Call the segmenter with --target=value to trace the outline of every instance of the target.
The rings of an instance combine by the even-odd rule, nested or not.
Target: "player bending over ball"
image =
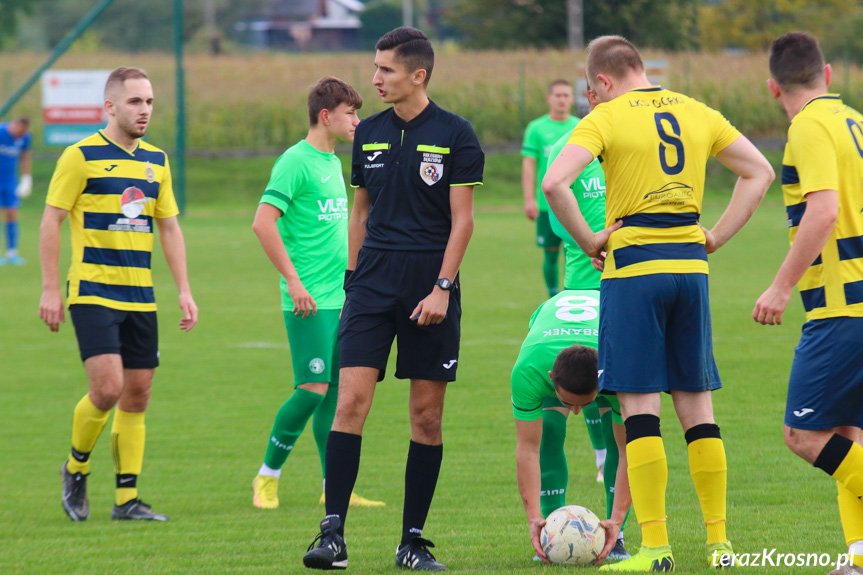
[[[512,402],[517,434],[516,458],[518,485],[527,517],[531,541],[539,558],[548,561],[540,545],[540,533],[547,516],[556,509],[566,504],[566,462],[564,452],[567,413],[577,413],[594,402],[613,419],[614,436],[620,453],[620,461],[614,468],[615,482],[607,502],[609,519],[601,523],[607,534],[606,545],[596,562],[601,562],[614,549],[616,559],[624,559],[627,555],[619,535],[622,531],[631,502],[628,480],[626,474],[625,433],[618,403],[614,395],[597,395],[597,353],[599,292],[595,290],[575,290],[562,292],[541,305],[531,317],[529,332],[522,346],[511,375]]]

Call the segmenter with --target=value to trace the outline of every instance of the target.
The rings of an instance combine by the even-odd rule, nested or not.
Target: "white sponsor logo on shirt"
[[[329,198],[325,201],[317,200],[321,212],[318,216],[318,221],[330,221],[344,219],[348,218],[347,210],[348,202],[346,198],[336,199]]]

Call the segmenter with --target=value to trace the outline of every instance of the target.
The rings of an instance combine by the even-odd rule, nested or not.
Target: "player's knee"
[[[146,411],[148,406],[151,394],[151,388],[147,387],[147,388],[128,390],[125,389],[120,400],[121,408],[125,411],[135,412],[138,413]]]
[[[364,423],[369,411],[367,402],[355,401],[345,398],[344,400],[340,397],[338,402],[333,424],[333,429],[357,434],[361,433]]]
[[[91,389],[89,393],[91,400],[95,407],[103,411],[109,411],[116,405],[120,398],[122,391],[122,384],[119,382],[108,382]]]
[[[813,454],[813,444],[811,436],[806,430],[795,429],[785,425],[783,434],[785,442],[789,449],[798,456],[810,462],[814,461],[818,451],[817,446]]]
[[[413,438],[421,443],[435,444],[439,442],[442,436],[442,418],[439,410],[424,410],[411,413],[411,426],[413,434]]]

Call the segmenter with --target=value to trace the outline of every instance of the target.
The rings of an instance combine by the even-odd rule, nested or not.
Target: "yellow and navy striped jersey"
[[[131,153],[113,142],[101,131],[67,148],[58,161],[50,186],[46,204],[70,212],[72,258],[67,285],[67,304],[94,304],[126,311],[155,311],[156,307],[151,271],[154,218],[168,218],[178,214],[167,156],[163,151],[143,141]]]
[[[707,160],[735,141],[741,135],[720,113],[685,95],[654,86],[629,91],[609,102],[600,104],[576,126],[567,143],[585,147],[594,157],[601,156],[606,177],[606,227],[621,219],[624,225],[610,236],[603,279],[638,276],[659,273],[709,273],[704,235],[698,224],[701,211]]]
[[[810,100],[793,120],[789,128],[782,169],[782,185],[788,220],[790,240],[793,244],[798,226],[806,208],[806,194],[822,190],[837,190],[839,208],[837,221],[825,247],[798,283],[807,320],[846,316],[863,317],[863,207],[863,115],[844,104],[837,94],[828,94]]]

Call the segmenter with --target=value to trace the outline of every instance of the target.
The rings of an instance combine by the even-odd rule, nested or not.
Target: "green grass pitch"
[[[37,319],[41,287],[37,247],[41,197],[37,191],[22,211],[22,254],[30,261],[22,268],[0,267],[0,443],[3,455],[0,465],[0,569],[4,574],[257,574],[305,572],[300,561],[322,518],[320,468],[310,429],[300,440],[282,473],[279,510],[265,512],[251,507],[251,481],[260,465],[273,415],[292,389],[289,351],[278,304],[277,277],[251,231],[252,216],[273,159],[190,162],[190,207],[182,222],[187,239],[192,286],[200,311],[200,323],[190,334],[179,332],[175,288],[159,250],[154,258],[162,353],[147,421],[147,451],[140,486],[142,498],[173,518],[166,524],[112,524],[113,468],[105,436],[94,451],[90,484],[91,519],[73,525],[61,510],[59,468],[68,450],[72,409],[87,388],[70,321],[54,335]],[[437,543],[437,557],[457,573],[556,573],[562,569],[534,563],[515,477],[515,432],[509,396],[509,373],[533,310],[543,301],[540,252],[533,244],[533,230],[520,211],[517,155],[490,156],[487,183],[477,194],[476,230],[462,268],[464,314],[459,379],[449,388],[444,419],[444,464],[425,534]],[[726,388],[714,395],[715,410],[727,447],[729,535],[738,553],[829,553],[832,558],[844,550],[833,481],[793,456],[783,444],[781,433],[787,377],[803,314],[795,296],[781,327],[762,327],[749,318],[755,300],[768,285],[787,248],[787,229],[777,184],[746,228],[710,260],[715,354]],[[407,385],[389,377],[379,387],[366,430],[357,492],[388,503],[385,509],[351,509],[347,529],[351,574],[395,573],[394,554],[400,531],[404,465],[408,446]],[[662,419],[669,469],[667,500],[669,533],[680,573],[707,573],[700,513],[689,473],[683,434],[666,397]],[[573,417],[569,425],[570,503],[583,504],[603,516],[605,506],[583,420]],[[711,226],[728,200],[731,180],[711,170],[703,221]],[[826,573],[830,567],[765,567],[739,568],[740,573]],[[637,550],[640,531],[632,517],[627,532],[628,549]],[[52,165],[37,165],[37,189],[46,189]],[[65,229],[61,273],[68,265],[68,233]]]

